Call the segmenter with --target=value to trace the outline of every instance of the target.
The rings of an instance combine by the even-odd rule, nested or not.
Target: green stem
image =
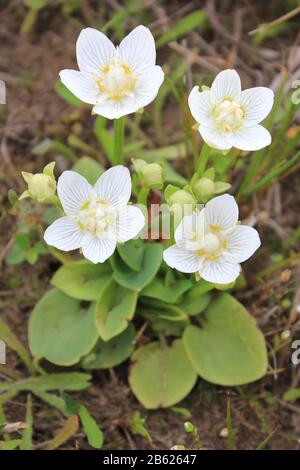
[[[147,187],[142,187],[139,192],[138,197],[138,203],[146,206],[147,205],[147,201],[150,189]]]
[[[126,118],[122,117],[114,120],[114,160],[113,160],[115,165],[124,163],[123,162],[123,155],[124,139],[125,123],[125,119]]]
[[[211,149],[210,148],[206,143],[204,143],[201,150],[200,154],[196,163],[196,170],[200,177],[203,174],[206,168],[210,152]]]

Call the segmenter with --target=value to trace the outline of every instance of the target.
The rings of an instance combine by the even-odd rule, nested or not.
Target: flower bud
[[[205,177],[201,177],[195,184],[193,188],[193,190],[198,198],[209,196],[214,194],[215,190],[215,182],[210,179]]]
[[[43,173],[34,174],[26,172],[22,172],[22,175],[25,181],[28,185],[28,189],[22,193],[22,194],[19,198],[20,200],[24,198],[29,197],[38,201],[38,202],[42,202],[46,199],[51,197],[55,195],[56,189],[56,181],[53,173],[55,162],[53,162],[45,166]]]
[[[132,160],[134,168],[138,175],[141,183],[146,186],[150,188],[162,188],[164,181],[164,171],[162,166],[158,163],[151,163],[149,164],[143,160],[139,159],[134,159]]]
[[[174,223],[176,227],[180,222],[184,216],[190,215],[194,209],[196,201],[195,197],[193,196],[192,192],[187,189],[181,189],[177,187],[172,185],[168,185],[164,193],[165,198],[170,209],[174,216]]]
[[[190,433],[194,432],[195,428],[194,425],[190,422],[185,422],[184,425],[185,431],[189,433]]]
[[[216,182],[215,185],[215,189],[214,193],[216,194],[220,194],[225,192],[229,190],[231,186],[229,183],[225,182]]]
[[[169,203],[169,205],[177,204],[184,205],[193,204],[196,202],[192,194],[189,192],[183,189],[179,189],[179,190],[170,195],[168,203]]]

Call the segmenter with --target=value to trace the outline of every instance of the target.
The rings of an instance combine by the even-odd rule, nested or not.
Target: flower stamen
[[[100,77],[97,78],[97,85],[100,91],[106,94],[107,98],[109,98],[115,101],[121,101],[125,97],[132,93],[136,85],[136,76],[133,72],[130,66],[121,62],[117,57],[112,62],[101,69],[100,73]]]
[[[82,205],[81,209],[76,217],[76,220],[78,224],[80,229],[87,231],[96,236],[100,237],[103,233],[111,228],[116,222],[117,215],[116,210],[110,203],[99,198],[94,199],[89,199]]]
[[[236,102],[226,98],[220,103],[214,107],[212,111],[212,115],[216,125],[217,129],[222,132],[228,133],[239,130],[241,126],[244,118],[245,113],[240,104],[236,103]]]

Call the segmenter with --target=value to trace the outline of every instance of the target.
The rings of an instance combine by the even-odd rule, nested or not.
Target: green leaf
[[[31,247],[30,249],[26,250],[25,255],[26,260],[32,265],[35,264],[38,258],[39,254],[35,247]]]
[[[211,295],[208,291],[213,289],[213,285],[210,283],[205,283],[207,282],[202,280],[189,291],[180,302],[180,306],[187,314],[191,316],[200,314],[205,310],[209,303],[211,299]]]
[[[91,301],[98,300],[106,286],[111,278],[111,269],[109,263],[99,264],[94,264],[84,261],[80,261],[65,265],[60,267],[56,272],[50,281],[53,286],[59,289],[69,296],[77,299]]]
[[[95,420],[90,414],[88,410],[85,406],[81,405],[79,408],[79,416],[85,433],[88,439],[90,446],[94,448],[99,449],[102,447],[104,438],[103,433],[97,424]]]
[[[92,158],[87,156],[83,156],[73,165],[72,170],[78,173],[87,179],[90,184],[94,185],[97,181],[101,174],[105,171],[104,167],[97,162],[97,161]]]
[[[32,450],[32,441],[33,425],[32,404],[32,399],[31,394],[28,394],[27,398],[26,411],[26,416],[25,420],[28,427],[22,431],[22,441],[20,445],[20,450]]]
[[[11,439],[13,440],[1,441],[0,442],[0,450],[4,450],[2,451],[9,450],[13,450],[17,449],[17,448],[21,443],[21,439]]]
[[[173,166],[166,160],[165,161],[164,159],[163,164],[165,171],[165,182],[174,185],[182,186],[188,184],[188,180],[174,170]]]
[[[159,161],[164,160],[170,160],[181,159],[185,158],[186,154],[186,150],[185,143],[181,142],[174,145],[167,146],[149,150],[143,149],[134,153],[136,158],[141,158],[147,161],[151,162],[159,160]]]
[[[56,408],[62,413],[66,416],[70,414],[67,412],[65,400],[61,397],[57,395],[46,392],[42,392],[34,391],[34,394],[39,398],[44,401],[52,407]]]
[[[171,305],[170,303],[165,303],[161,301],[152,299],[147,299],[143,304],[141,308],[141,313],[146,316],[150,315],[161,319],[172,321],[183,321],[188,319],[188,318],[184,310],[175,305]]]
[[[15,241],[17,246],[24,250],[29,248],[31,243],[31,238],[29,233],[19,233],[15,235]]]
[[[260,379],[266,373],[267,365],[267,356],[266,347],[263,335],[256,325],[254,320],[240,303],[228,294],[224,293],[219,296],[208,308],[206,312],[206,321],[201,329],[195,326],[188,326],[184,333],[183,340],[189,359],[201,377],[209,382],[221,385],[232,386],[245,384]]]
[[[81,100],[74,95],[60,80],[57,80],[54,86],[55,90],[59,96],[63,99],[68,103],[73,106],[79,107],[83,104]]]
[[[139,273],[129,269],[127,265],[123,262],[120,256],[116,255],[111,258],[111,262],[114,273],[113,275],[118,284],[129,289],[140,291],[148,284],[149,284],[156,274],[160,267],[162,260],[162,254],[163,248],[161,244],[157,243],[146,243],[145,246],[144,254],[141,268]]]
[[[171,410],[172,412],[183,416],[186,418],[190,418],[192,417],[192,413],[189,410],[189,409],[182,407],[177,407],[175,406],[171,408]]]
[[[46,374],[42,376],[15,381],[0,382],[0,392],[13,391],[21,392],[25,390],[35,392],[43,392],[51,390],[63,390],[76,391],[85,389],[89,387],[91,376],[85,373],[70,372],[68,373],[60,373]]]
[[[119,335],[106,342],[100,339],[97,344],[94,351],[87,355],[82,361],[82,367],[86,369],[102,369],[111,368],[122,363],[131,355],[134,350],[135,344],[135,330],[133,325],[129,324],[128,328]]]
[[[141,292],[140,295],[145,297],[149,297],[155,299],[161,300],[167,303],[177,303],[182,295],[188,290],[192,287],[192,282],[187,279],[176,279],[175,275],[173,271],[168,270],[166,275],[164,279],[160,276],[161,277],[156,276]]]
[[[29,323],[29,343],[30,349],[33,355],[38,358],[44,358],[58,365],[69,366],[78,362],[80,358],[90,352],[97,340],[98,335],[94,321],[94,303],[87,310],[83,310],[80,305],[80,302],[67,296],[55,288],[44,295],[44,297],[38,302],[33,311]]]
[[[284,401],[293,401],[300,398],[300,388],[295,388],[288,390],[284,395],[283,397]]]
[[[134,412],[134,413],[130,423],[130,431],[134,434],[140,435],[140,436],[144,437],[147,441],[151,443],[152,439],[150,434],[145,425],[146,421],[146,420],[141,414],[139,411]]]
[[[132,390],[135,395],[145,408],[149,409],[164,408],[174,405],[183,399],[193,388],[197,379],[197,375],[190,362],[186,354],[185,349],[181,340],[175,340],[170,347],[164,346],[157,342],[151,343],[136,350],[132,357],[132,365],[129,378],[129,382]]]
[[[12,247],[7,253],[5,257],[5,261],[7,265],[16,265],[22,263],[25,259],[25,254],[24,250],[17,245],[13,245]]]
[[[176,22],[174,26],[169,29],[165,34],[163,34],[156,44],[157,48],[158,48],[170,42],[171,41],[181,37],[185,35],[190,31],[197,28],[198,31],[203,26],[207,23],[207,18],[206,13],[202,10],[197,10],[192,12]]]
[[[143,316],[151,322],[152,330],[159,333],[163,333],[164,335],[169,336],[182,337],[183,331],[190,323],[189,320],[184,320],[180,321],[178,320],[174,321],[157,318],[157,316],[151,315],[147,315],[143,310]]]
[[[39,10],[43,8],[47,5],[47,0],[24,0],[24,2],[26,6],[35,10]]]
[[[145,245],[141,239],[137,239],[135,240],[131,240],[123,244],[118,244],[117,248],[118,252],[124,263],[126,263],[129,267],[135,271],[140,271],[142,265],[144,253]]]
[[[137,291],[127,289],[119,286],[113,281],[111,281],[104,290],[96,305],[95,316],[96,327],[101,338],[105,341],[107,341],[123,332],[127,328],[129,321],[131,321],[135,312],[138,295]]]

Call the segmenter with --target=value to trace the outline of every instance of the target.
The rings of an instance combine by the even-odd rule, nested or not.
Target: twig
[[[253,30],[248,33],[249,35],[253,35],[257,33],[257,32],[261,32],[268,28],[281,23],[299,14],[300,12],[300,6],[299,6],[282,16],[276,19],[269,23],[266,23],[261,25],[257,28]]]

